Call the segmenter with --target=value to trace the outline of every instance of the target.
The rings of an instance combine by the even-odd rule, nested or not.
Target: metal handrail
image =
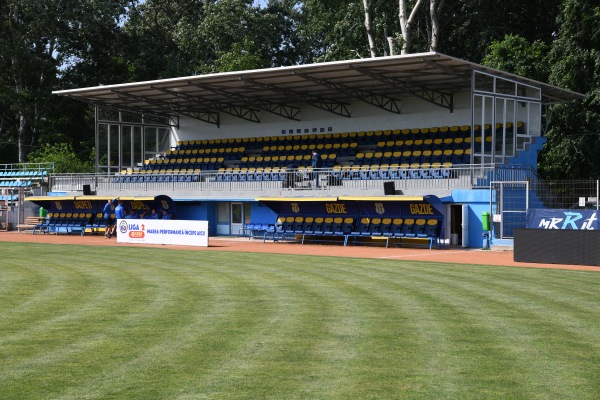
[[[51,162],[43,162],[39,163],[20,163],[4,164],[0,164],[0,172],[26,171],[35,171],[39,172],[44,171],[50,173],[54,171],[55,167],[55,163]]]
[[[464,189],[489,187],[489,183],[495,179],[495,165],[466,165],[444,168],[418,168],[350,169],[328,168],[312,171],[308,169],[273,171],[268,169],[251,171],[227,172],[212,171],[195,173],[163,174],[132,173],[126,174],[51,174],[49,182],[49,191],[66,192],[82,190],[84,185],[89,185],[92,191],[161,191],[166,193],[178,191],[192,191],[196,192],[211,191],[226,191],[230,192],[243,191],[262,191],[266,189],[298,189],[315,188],[314,182],[311,186],[314,173],[319,176],[319,189],[334,190],[340,187],[358,190],[362,189],[381,188],[381,181],[395,181],[398,189],[411,190],[420,189]]]

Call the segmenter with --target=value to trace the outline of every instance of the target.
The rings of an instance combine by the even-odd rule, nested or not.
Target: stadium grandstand
[[[53,173],[54,169],[54,163],[24,163],[22,164],[0,164],[0,231],[5,231],[9,230],[13,227],[24,226],[18,222],[25,221],[25,215],[33,212],[31,205],[26,209],[24,206],[24,199],[31,196],[38,196],[47,192],[47,185],[49,174]]]
[[[120,196],[149,209],[160,196],[168,197],[176,219],[209,221],[210,235],[246,235],[277,240],[288,236],[300,241],[339,236],[346,245],[360,238],[385,238],[388,245],[402,238],[423,238],[426,245],[449,243],[466,247],[481,247],[484,232],[490,230],[495,244],[511,245],[513,230],[525,225],[525,211],[530,207],[542,207],[549,193],[541,191],[537,171],[537,155],[544,143],[544,106],[585,98],[580,94],[431,51],[426,53],[224,73],[57,91],[53,93],[89,103],[96,108],[96,174],[48,174],[48,190],[30,201],[51,208],[84,200],[94,203],[88,212],[95,214],[106,199]],[[321,169],[310,167],[313,149],[322,157]]]

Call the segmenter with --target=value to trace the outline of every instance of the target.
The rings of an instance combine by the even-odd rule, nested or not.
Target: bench
[[[274,224],[262,223],[251,223],[245,225],[239,229],[238,237],[247,237],[250,239],[257,238],[264,235],[269,229]]]
[[[28,216],[22,224],[18,224],[17,227],[18,232],[25,231],[33,231],[34,228],[44,220],[44,218],[35,216]]]

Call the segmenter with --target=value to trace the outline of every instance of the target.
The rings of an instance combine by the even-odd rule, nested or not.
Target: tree
[[[508,35],[515,35],[523,38],[529,43],[539,41],[549,46],[553,41],[558,28],[557,17],[561,9],[563,0],[534,0],[524,1],[502,0],[457,0],[446,3],[444,9],[444,17],[440,24],[440,31],[444,33],[439,39],[437,51],[474,62],[479,63],[483,60],[488,50],[488,46],[495,41],[501,41]]]
[[[437,51],[439,45],[441,30],[440,15],[443,9],[445,4],[445,0],[430,0],[429,5],[429,16],[431,23],[431,28],[429,36],[430,40],[430,51]]]
[[[75,153],[72,147],[69,143],[60,143],[52,145],[48,144],[40,147],[28,155],[28,161],[35,163],[54,163],[55,168],[54,173],[82,173],[86,172],[91,173],[95,171],[94,160],[94,154],[92,151],[88,160],[82,161]]]
[[[482,64],[504,71],[547,83],[550,72],[550,68],[547,58],[550,47],[538,40],[532,43],[528,43],[526,39],[517,35],[506,35],[502,41],[495,41],[489,46],[487,54],[483,60]]]
[[[368,57],[371,55],[364,29],[364,5],[358,1],[336,0],[305,0],[302,5],[299,17],[298,36],[302,39],[304,62],[319,62]],[[378,13],[374,13],[375,17],[373,22],[374,34],[380,37]],[[381,41],[375,39],[376,51],[379,55],[383,50],[380,46]],[[372,7],[379,6],[377,1]]]
[[[56,66],[56,60],[52,57],[57,48],[57,41],[51,27],[42,24],[38,17],[41,14],[55,16],[42,0],[26,2],[14,0],[10,0],[0,4],[0,10],[2,17],[0,24],[0,34],[3,38],[0,50],[0,67],[3,71],[7,71],[1,84],[2,90],[5,94],[4,103],[4,112],[10,114],[2,119],[9,123],[16,134],[17,150],[17,157],[19,162],[24,162],[26,154],[26,146],[34,144],[44,105],[48,100],[50,89],[55,78],[54,70]]]
[[[550,83],[582,93],[588,94],[586,99],[552,107],[548,114],[551,124],[551,128],[547,135],[548,140],[541,155],[539,168],[540,174],[549,179],[582,178],[600,179],[600,164],[597,159],[600,152],[600,36],[597,31],[600,24],[600,6],[597,1],[587,0],[565,0],[563,8],[558,20],[560,28],[552,45],[549,60],[551,66]]]
[[[255,6],[252,0],[211,1],[207,0],[169,1],[148,0],[133,6],[125,25],[130,80],[146,80],[245,69],[252,69],[294,64],[299,61],[298,52],[299,44],[296,36],[297,12],[295,8],[298,2],[290,0],[271,1],[263,8]]]
[[[399,52],[406,54],[416,51],[436,51],[443,26],[440,22],[440,16],[446,0],[400,0],[396,3],[382,0],[342,1],[307,0],[303,4],[304,17],[301,29],[310,42],[317,40],[323,44],[322,48],[316,47],[315,59],[320,60],[328,60],[347,59],[366,56],[375,57],[381,54],[388,55]]]
[[[377,57],[377,53],[375,43],[375,39],[372,24],[372,20],[370,12],[369,4],[368,0],[363,0],[364,13],[365,17],[364,19],[365,21],[364,23],[368,40],[371,57]]]
[[[408,7],[409,0],[399,0],[399,19],[401,31],[401,40],[402,38],[401,53],[406,54],[410,53],[410,48],[412,44],[412,38],[413,34],[412,32],[416,17],[423,0],[418,0],[414,3],[410,12]]]
[[[0,3],[0,53],[0,68],[3,72],[0,76],[0,90],[4,95],[0,100],[1,123],[0,133],[4,142],[16,146],[15,157],[9,160],[24,162],[28,151],[36,146],[40,137],[56,133],[44,131],[49,120],[48,108],[51,104],[51,91],[57,87],[61,75],[66,75],[78,65],[106,59],[105,54],[94,55],[90,49],[102,48],[110,41],[106,34],[107,31],[118,29],[121,14],[125,9],[126,0],[118,0],[107,2],[100,0],[7,0]],[[94,68],[104,72],[105,68]]]

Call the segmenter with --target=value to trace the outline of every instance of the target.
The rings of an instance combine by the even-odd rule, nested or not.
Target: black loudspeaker
[[[395,186],[395,182],[391,181],[389,182],[384,182],[384,194],[387,195],[395,195],[396,193]]]
[[[91,188],[89,184],[85,184],[84,186],[83,184],[83,195],[91,195]]]

